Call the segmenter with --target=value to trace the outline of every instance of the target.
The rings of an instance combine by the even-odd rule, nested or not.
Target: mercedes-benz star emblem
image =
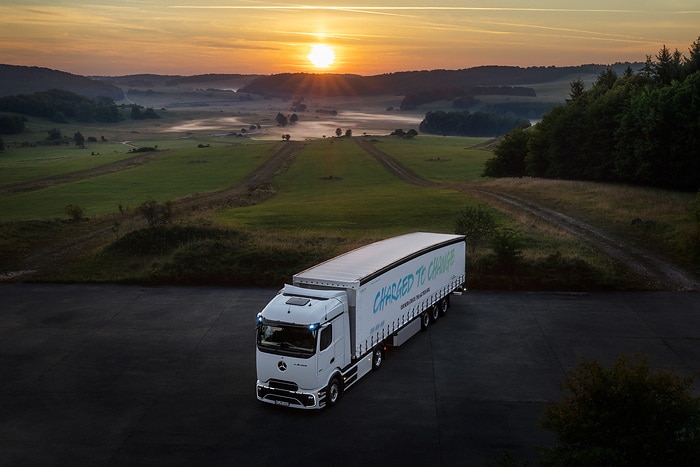
[[[279,361],[278,364],[278,369],[281,371],[286,371],[287,367],[287,364],[283,361]]]

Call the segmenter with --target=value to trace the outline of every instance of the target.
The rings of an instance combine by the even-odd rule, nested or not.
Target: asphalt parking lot
[[[536,427],[545,403],[560,398],[559,384],[582,357],[609,363],[623,353],[648,355],[651,365],[689,375],[700,372],[700,295],[694,292],[566,293],[470,292],[454,297],[448,315],[398,349],[389,351],[384,366],[355,385],[332,410],[316,412],[279,408],[255,400],[255,315],[276,292],[269,289],[150,287],[102,285],[1,284],[0,289],[0,466],[96,465],[303,466],[316,465],[386,465],[481,466],[505,449],[520,461],[537,460],[536,446],[552,444],[553,435]]]

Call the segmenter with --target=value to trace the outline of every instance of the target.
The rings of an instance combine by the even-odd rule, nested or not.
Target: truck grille
[[[292,382],[274,379],[270,379],[268,384],[270,388],[276,389],[280,389],[294,392],[298,391],[298,385]]]

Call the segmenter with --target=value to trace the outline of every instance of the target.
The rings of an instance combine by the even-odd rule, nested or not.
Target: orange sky
[[[311,1],[209,0],[88,0],[0,0],[0,63],[39,66],[86,75],[121,75],[141,73],[178,74],[226,73],[265,74],[288,72],[331,72],[370,75],[396,71],[467,68],[480,65],[557,66],[590,63],[608,64],[620,61],[644,61],[647,55],[655,55],[663,45],[687,55],[689,46],[700,36],[700,0],[657,0],[564,2],[560,0],[496,1],[437,0],[436,4],[414,0]],[[307,57],[314,43],[325,43],[335,51],[335,62],[327,68],[315,68]]]

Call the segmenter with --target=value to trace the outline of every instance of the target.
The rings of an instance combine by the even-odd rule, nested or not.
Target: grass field
[[[128,153],[129,148],[119,144],[104,144],[99,149],[100,154],[96,156],[86,157],[86,155],[91,155],[91,151],[73,146],[63,146],[59,147],[49,146],[9,150],[0,157],[0,188],[9,185],[83,170],[92,169],[103,165],[130,157]]]
[[[485,141],[485,138],[476,138],[429,136],[423,136],[411,139],[389,138],[382,139],[375,142],[376,147],[398,160],[405,166],[429,180],[440,183],[463,182],[478,180],[482,174],[485,161],[492,157],[492,152],[471,148],[474,146]]]
[[[243,207],[178,212],[169,230],[147,233],[140,229],[144,223],[124,220],[122,210],[136,217],[134,208],[149,200],[161,202],[231,187],[266,160],[280,140],[214,136],[207,122],[236,121],[268,121],[288,103],[246,103],[268,109],[238,108],[170,110],[155,122],[124,122],[115,126],[63,126],[63,134],[105,135],[109,142],[89,143],[84,150],[71,145],[26,147],[10,144],[0,160],[0,218],[0,274],[13,271],[30,253],[89,233],[92,228],[107,230],[96,244],[72,257],[61,269],[36,279],[44,280],[157,282],[166,283],[277,284],[302,268],[362,244],[401,233],[419,230],[453,233],[457,217],[466,206],[484,205],[501,226],[513,229],[523,238],[523,259],[533,267],[515,272],[493,264],[488,244],[470,253],[470,268],[487,279],[479,287],[510,287],[510,277],[543,275],[560,278],[564,283],[542,282],[538,287],[576,287],[629,287],[624,271],[590,246],[556,228],[540,225],[525,216],[505,214],[463,194],[459,187],[488,187],[532,200],[603,227],[633,241],[649,246],[693,268],[689,250],[698,229],[693,210],[694,194],[580,182],[521,179],[483,180],[480,175],[491,152],[478,148],[483,139],[418,135],[412,139],[372,136],[372,144],[424,178],[443,186],[414,186],[395,178],[350,138],[310,138],[289,167],[272,179],[270,189],[261,197]],[[159,147],[153,159],[106,174],[89,175],[26,192],[12,194],[7,191],[12,185],[89,170],[132,157],[132,147]],[[54,123],[30,118],[30,131],[22,138],[42,138]],[[81,206],[89,221],[70,223],[64,208],[71,203]],[[281,134],[284,129],[268,128],[264,134]],[[299,127],[286,130],[298,137]],[[357,105],[353,111],[371,113]],[[115,229],[104,229],[114,221]]]
[[[151,162],[111,174],[85,178],[71,183],[52,186],[41,190],[0,197],[0,221],[24,220],[65,217],[65,207],[71,203],[83,207],[85,216],[93,216],[117,211],[120,205],[125,208],[134,207],[150,199],[162,202],[191,194],[219,190],[236,184],[247,174],[264,161],[272,147],[271,143],[251,143],[243,145],[221,145],[214,147],[197,148],[197,143],[190,141],[186,143],[177,142],[180,148],[159,151]],[[38,159],[46,168],[36,171],[36,179],[47,173],[59,173],[66,170],[65,149],[55,149],[56,157],[46,157],[46,152],[42,151],[43,158]],[[83,152],[82,157],[72,153],[70,158],[72,167],[86,168],[95,159],[111,162],[111,158],[102,159],[102,156],[90,156],[90,152]],[[15,156],[16,163],[6,162],[7,171],[11,171],[24,164],[23,160],[27,160],[28,156]],[[141,141],[139,145],[146,146],[172,147],[169,141]]]
[[[533,179],[500,179],[480,182],[491,188],[501,189],[538,202],[557,210],[573,213],[580,218],[641,246],[658,251],[691,269],[697,266],[699,245],[700,219],[700,194],[626,185],[576,181]]]
[[[302,230],[326,234],[333,233],[354,238],[366,236],[388,236],[413,230],[425,230],[452,233],[457,212],[469,201],[463,194],[450,189],[417,187],[396,179],[368,154],[363,151],[350,139],[324,139],[311,142],[297,158],[289,170],[275,178],[274,182],[278,195],[258,205],[222,211],[215,216],[217,221],[240,228],[266,231],[291,233]]]

